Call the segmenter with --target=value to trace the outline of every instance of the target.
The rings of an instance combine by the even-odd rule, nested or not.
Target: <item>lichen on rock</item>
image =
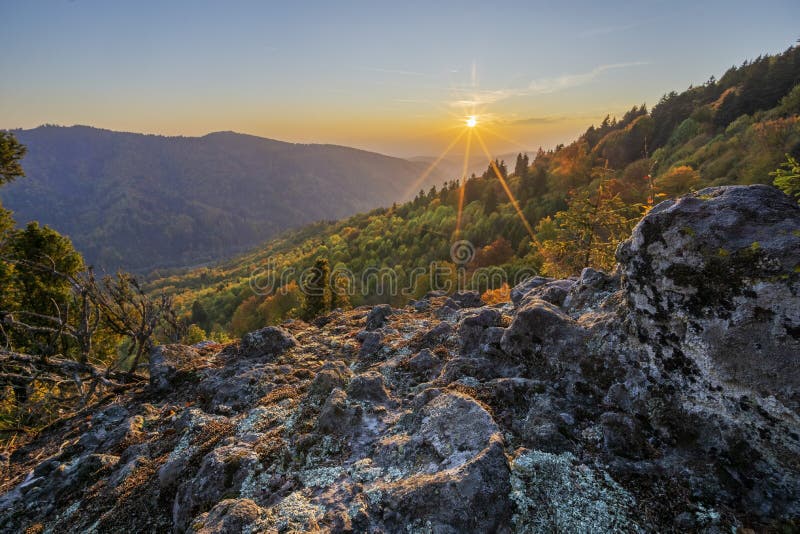
[[[44,531],[341,532],[545,532],[790,531],[800,524],[800,250],[800,207],[770,187],[751,186],[709,189],[655,206],[616,253],[620,264],[612,274],[586,269],[575,279],[530,278],[511,290],[512,303],[487,308],[475,293],[445,294],[433,292],[404,308],[377,307],[333,312],[313,325],[297,321],[247,334],[240,343],[203,351],[174,344],[155,348],[150,361],[150,382],[43,433],[2,460],[8,478],[0,502],[0,531]]]

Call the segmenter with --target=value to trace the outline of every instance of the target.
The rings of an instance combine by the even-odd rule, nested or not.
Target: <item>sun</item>
[[[477,120],[476,116],[472,115],[467,118],[465,122],[466,122],[466,126],[470,128],[474,128],[477,124]]]

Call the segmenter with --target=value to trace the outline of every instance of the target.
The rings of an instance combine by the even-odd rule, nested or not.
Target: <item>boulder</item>
[[[193,348],[182,345],[172,344],[168,345],[157,345],[151,352],[149,362],[150,388],[157,393],[164,393],[174,389],[174,382],[180,378],[180,371],[187,371],[201,359],[199,353]]]
[[[209,508],[221,500],[226,495],[238,492],[243,482],[248,475],[261,466],[258,456],[250,447],[239,445],[219,446],[204,457],[196,474],[193,478],[185,481],[179,486],[173,506],[173,521],[177,528],[185,528],[191,518],[195,517],[198,512]]]
[[[495,532],[508,522],[511,511],[509,496],[509,470],[496,424],[485,410],[471,398],[459,394],[445,393],[433,397],[421,410],[419,430],[411,437],[411,445],[405,453],[407,457],[418,457],[422,449],[431,448],[439,461],[436,471],[411,475],[387,487],[385,497],[378,505],[394,511],[387,515],[384,522],[388,530],[393,531],[409,526],[428,529],[434,532]]]
[[[308,395],[312,399],[323,400],[327,398],[333,389],[339,388],[344,389],[352,374],[348,367],[341,361],[336,361],[332,362],[326,362],[314,378],[311,384]]]
[[[318,430],[322,433],[343,435],[351,431],[360,417],[360,410],[358,406],[352,406],[348,401],[347,394],[342,390],[337,388],[333,390],[326,400],[320,411],[317,423]]]
[[[536,298],[526,301],[518,311],[510,326],[506,330],[501,340],[501,347],[509,355],[515,358],[529,361],[540,360],[551,363],[555,360],[569,361],[584,350],[585,334],[575,321],[554,305]]]
[[[618,276],[609,275],[601,271],[597,271],[589,267],[583,269],[579,278],[576,283],[572,284],[561,304],[569,313],[574,314],[584,313],[596,307],[606,298],[619,289],[620,281]]]
[[[357,334],[357,340],[362,343],[358,355],[359,359],[365,359],[376,358],[379,352],[383,347],[382,338],[384,337],[378,332],[362,331]]]
[[[539,276],[534,276],[525,280],[513,287],[510,293],[510,297],[513,304],[517,306],[526,294],[533,289],[545,284],[554,280],[555,279]]]
[[[542,300],[550,303],[556,306],[561,306],[568,294],[575,284],[575,280],[569,279],[557,280],[548,281],[527,291],[517,303],[518,308],[524,307],[530,301],[536,299]]]
[[[407,360],[407,365],[414,373],[428,379],[441,365],[441,359],[428,349],[427,348],[421,350],[415,355]]]
[[[459,346],[463,354],[467,355],[477,352],[480,348],[485,336],[487,329],[497,326],[500,322],[501,316],[500,312],[492,308],[483,308],[478,311],[467,313],[458,325],[458,332]]]
[[[383,377],[378,371],[369,371],[356,376],[352,379],[348,388],[348,397],[353,399],[367,401],[378,404],[385,404],[394,402],[390,398],[389,394],[385,386]]]
[[[286,330],[280,327],[274,326],[269,326],[262,329],[249,333],[242,337],[239,354],[245,357],[275,357],[281,354],[287,350],[297,345],[296,339]]]
[[[388,316],[392,314],[392,309],[390,305],[384,304],[373,307],[367,315],[366,320],[366,330],[374,330],[380,328],[386,324]]]
[[[442,343],[452,334],[453,328],[448,322],[443,321],[438,324],[423,334],[420,341],[425,346],[430,347],[434,347]]]
[[[688,358],[692,373],[702,373],[708,379],[750,388],[767,395],[773,394],[795,407],[800,407],[800,248],[800,206],[775,188],[763,185],[709,188],[656,206],[636,226],[631,237],[619,247],[617,254],[623,276],[622,286],[641,335],[663,342],[664,358],[677,362],[670,366],[686,373],[687,366],[678,363]]]

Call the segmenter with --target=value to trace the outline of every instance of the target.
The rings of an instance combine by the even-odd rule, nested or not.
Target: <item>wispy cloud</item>
[[[527,94],[547,94],[579,86],[585,85],[597,78],[602,74],[608,71],[647,65],[648,62],[639,61],[635,62],[631,62],[601,65],[585,73],[565,75],[553,78],[546,78],[532,81],[528,88]]]
[[[646,61],[629,62],[600,65],[591,70],[586,72],[532,80],[526,87],[494,90],[460,89],[455,99],[449,103],[455,107],[463,107],[487,105],[513,97],[549,94],[589,84],[606,72],[640,66],[649,65]]]

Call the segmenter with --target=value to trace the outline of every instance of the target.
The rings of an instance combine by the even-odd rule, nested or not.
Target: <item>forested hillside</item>
[[[34,219],[69,236],[89,263],[109,271],[121,268],[143,272],[156,267],[187,266],[231,256],[255,246],[280,231],[318,220],[332,220],[412,197],[414,183],[427,165],[339,146],[294,144],[229,132],[219,132],[200,137],[170,137],[124,133],[79,126],[69,127],[48,126],[13,132],[28,151],[23,163],[27,176],[3,189],[2,200],[21,224]],[[441,182],[444,178],[432,172],[428,184]]]
[[[711,185],[773,183],[772,173],[791,155],[800,156],[800,48],[794,47],[777,56],[765,56],[728,70],[719,78],[680,93],[668,92],[651,110],[637,105],[619,119],[611,117],[593,126],[571,144],[517,158],[516,162],[498,165],[535,235],[529,235],[491,167],[481,176],[474,176],[465,183],[462,232],[455,237],[460,188],[456,182],[423,191],[411,202],[354,216],[332,224],[317,224],[283,235],[254,252],[213,268],[203,268],[155,280],[150,287],[173,294],[189,320],[207,332],[239,334],[299,314],[302,300],[296,275],[324,256],[333,270],[344,267],[355,273],[359,284],[365,269],[388,268],[395,270],[400,288],[410,286],[407,292],[396,291],[394,296],[377,294],[379,282],[373,277],[346,299],[350,305],[385,301],[398,304],[429,291],[429,278],[410,276],[414,268],[429,269],[432,262],[455,271],[449,251],[454,238],[470,241],[476,252],[466,267],[467,275],[484,266],[500,266],[510,282],[523,270],[562,276],[578,273],[583,266],[612,268],[614,247],[648,208],[663,199]],[[257,282],[268,268],[278,273],[295,273],[284,279],[283,291],[259,291],[255,294],[250,282]],[[504,298],[506,289],[496,280],[479,279],[477,290],[497,289],[489,298]]]

